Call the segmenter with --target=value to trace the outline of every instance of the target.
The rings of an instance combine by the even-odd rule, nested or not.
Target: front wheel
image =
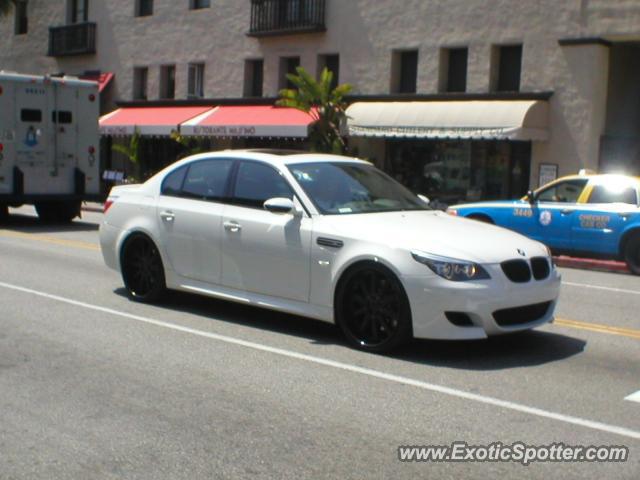
[[[640,234],[636,234],[631,238],[630,238],[626,244],[624,254],[624,258],[627,265],[629,269],[632,273],[636,275],[640,275]]]
[[[127,240],[122,250],[121,263],[122,277],[129,297],[134,300],[147,303],[157,301],[166,289],[164,270],[160,254],[154,243],[147,237],[143,235],[135,235]]]
[[[350,344],[362,350],[373,352],[383,352],[396,348],[410,339],[412,335],[412,328],[410,306],[402,284],[392,272],[378,264],[368,263],[353,267],[340,283],[335,302],[336,320]]]

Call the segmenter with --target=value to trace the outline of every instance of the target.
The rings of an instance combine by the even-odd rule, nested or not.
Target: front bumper
[[[531,280],[525,283],[515,283],[506,278],[499,264],[483,265],[491,275],[491,279],[478,281],[460,282],[452,282],[435,275],[413,276],[404,276],[402,279],[411,307],[414,337],[418,338],[439,339],[481,339],[490,336],[530,329],[552,321],[559,293],[561,277],[556,268],[552,269],[549,276],[543,280]],[[522,321],[517,316],[522,314],[523,309],[517,308],[537,305],[549,301],[549,308],[540,316]],[[464,313],[472,324],[468,326],[456,326],[446,317],[445,312]],[[494,317],[494,311],[516,308],[509,322],[498,323]]]

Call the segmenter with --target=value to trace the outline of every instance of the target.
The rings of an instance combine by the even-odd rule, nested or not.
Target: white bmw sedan
[[[130,298],[144,302],[158,300],[167,288],[207,295],[337,323],[351,344],[367,351],[385,351],[401,344],[411,337],[438,339],[476,339],[533,328],[551,321],[559,293],[560,277],[545,245],[505,229],[431,210],[425,202],[367,162],[340,156],[284,151],[250,150],[203,153],[176,162],[143,184],[113,187],[105,207],[105,217],[100,229],[101,248],[107,266],[120,271]]]

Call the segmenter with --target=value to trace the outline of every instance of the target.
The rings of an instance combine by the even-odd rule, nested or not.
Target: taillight
[[[454,216],[457,216],[458,214],[457,210],[453,209],[447,209],[446,212],[447,213]]]
[[[111,207],[115,200],[115,197],[108,197],[103,206],[103,213],[106,213],[109,208]]]

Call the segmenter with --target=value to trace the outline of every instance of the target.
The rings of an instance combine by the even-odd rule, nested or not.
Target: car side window
[[[258,162],[242,161],[239,166],[235,186],[233,202],[239,205],[256,208],[262,208],[265,201],[271,198],[278,197],[293,199],[294,193],[282,174],[272,167]]]
[[[224,196],[226,185],[233,161],[229,159],[213,159],[209,160],[198,161],[190,164],[182,186],[181,195],[186,197],[207,200],[221,200]]]
[[[605,185],[595,185],[589,197],[588,203],[621,203],[637,205],[637,198],[635,189],[632,187],[628,187],[621,189],[615,189],[609,188]]]
[[[170,196],[180,196],[184,179],[188,167],[181,167],[168,174],[165,178],[162,183],[161,190],[161,195]]]
[[[587,183],[587,179],[574,179],[557,183],[545,189],[537,194],[536,200],[546,202],[572,203],[576,203],[579,197]]]

